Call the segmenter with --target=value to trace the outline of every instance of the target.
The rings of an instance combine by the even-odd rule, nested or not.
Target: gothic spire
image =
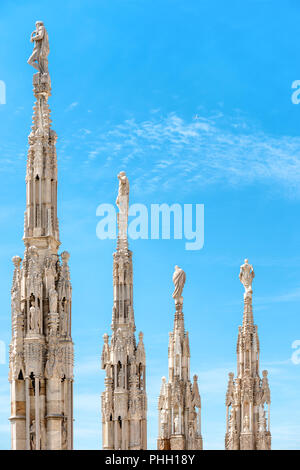
[[[49,46],[48,35],[43,22],[39,21],[36,24],[36,29],[31,36],[31,41],[35,43],[33,53],[27,62],[39,71],[33,75],[33,91],[36,99],[34,109],[32,129],[28,139],[29,143],[26,176],[26,208],[24,222],[24,243],[30,245],[33,238],[38,238],[43,247],[57,250],[59,246],[59,233],[57,213],[57,168],[56,145],[57,137],[55,131],[51,129],[50,111],[48,101],[51,94],[51,83],[48,68],[48,62]]]
[[[270,419],[270,391],[267,376],[267,371],[263,371],[263,379],[260,378],[259,365],[259,358],[260,354],[257,327],[254,323],[252,307],[252,282],[254,278],[254,271],[253,266],[249,264],[247,258],[244,263],[240,268],[239,278],[245,288],[244,297],[244,305],[243,322],[239,330],[237,345],[237,376],[234,380],[234,373],[229,374],[228,386],[226,396],[226,430],[225,445],[228,450],[250,450],[271,449]],[[268,411],[268,416],[266,417],[265,405],[267,405]]]
[[[58,254],[59,240],[57,212],[57,168],[55,144],[57,136],[50,126],[50,113],[48,101],[51,91],[50,78],[48,70],[48,58],[49,48],[48,35],[43,22],[37,21],[35,30],[31,36],[31,41],[35,43],[33,53],[27,62],[39,71],[33,77],[34,94],[36,99],[32,130],[29,136],[29,146],[26,176],[26,208],[24,220],[24,238],[25,250],[23,262],[17,255],[12,259],[15,267],[11,294],[12,320],[12,338],[10,346],[10,363],[9,380],[11,384],[11,418],[12,448],[20,450],[71,450],[73,445],[73,345],[71,335],[71,305],[72,291],[68,261],[70,256],[68,252]]]
[[[135,330],[135,324],[133,308],[133,278],[132,253],[128,248],[127,232],[129,199],[129,182],[124,171],[118,174],[119,188],[116,204],[120,210],[117,217],[118,223],[118,234],[117,249],[113,256],[113,295],[112,334],[110,344],[108,335],[104,334],[104,342],[101,359],[101,367],[106,370],[105,385],[105,390],[102,394],[102,415],[103,449],[120,450],[147,449],[147,418],[146,375],[146,365],[145,350],[143,340],[143,334],[139,332],[139,341],[136,345]]]
[[[186,279],[186,273],[176,265],[173,277],[174,291],[172,296],[175,302],[174,329],[169,335],[169,346],[168,350],[169,366],[169,379],[167,383],[165,377],[162,378],[162,385],[158,403],[159,415],[159,433],[157,444],[159,450],[180,449],[201,450],[203,446],[201,432],[201,401],[197,381],[198,377],[194,374],[193,385],[190,380],[190,350],[188,333],[184,327],[183,302],[182,293]]]

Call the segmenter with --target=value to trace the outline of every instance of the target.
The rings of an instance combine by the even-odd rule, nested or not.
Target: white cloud
[[[74,109],[74,108],[78,106],[79,103],[77,102],[72,102],[66,109],[66,111],[70,111]]]
[[[218,184],[234,186],[245,186],[257,182],[268,184],[271,189],[284,187],[287,194],[299,196],[300,170],[300,138],[291,136],[272,136],[257,130],[243,119],[225,119],[222,114],[209,118],[203,116],[187,121],[173,113],[163,118],[152,112],[148,120],[139,122],[133,118],[113,127],[93,131],[93,139],[84,141],[89,148],[84,152],[95,161],[90,164],[97,165],[97,156],[101,154],[101,165],[118,166],[125,166],[133,159],[135,163],[135,176],[134,183],[136,187],[150,192],[156,190],[158,186],[162,189],[169,189],[184,178],[185,188],[202,185]]]

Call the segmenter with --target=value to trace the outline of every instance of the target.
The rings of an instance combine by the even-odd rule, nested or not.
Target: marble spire
[[[244,263],[240,268],[239,278],[244,287],[244,307],[243,322],[239,329],[237,345],[237,375],[234,380],[234,373],[229,373],[229,377],[226,398],[226,427],[225,446],[227,450],[271,450],[270,418],[270,391],[268,381],[268,374],[265,369],[262,373],[262,379],[260,376],[260,351],[257,326],[254,323],[252,305],[252,284],[254,277],[254,271],[253,266],[249,264],[247,258]]]
[[[119,209],[117,217],[118,225],[118,234],[117,249],[113,256],[113,292],[112,331],[111,342],[107,334],[104,335],[104,343],[101,360],[102,368],[106,370],[105,385],[105,390],[102,394],[102,437],[103,449],[112,450],[138,450],[147,448],[147,408],[146,385],[146,359],[142,332],[139,333],[139,342],[136,344],[135,329],[136,331],[133,304],[133,276],[132,253],[128,248],[127,228],[128,224],[129,192],[129,181],[124,171],[118,174],[119,188],[116,204]]]
[[[163,450],[202,450],[203,446],[201,431],[201,400],[197,382],[198,376],[194,375],[192,384],[190,380],[190,350],[188,333],[184,328],[183,300],[182,293],[186,279],[186,273],[176,265],[173,277],[174,291],[172,296],[175,302],[175,314],[173,331],[169,335],[169,346],[168,350],[169,366],[169,380],[163,377],[158,403],[159,419],[159,425],[157,445],[158,449]]]
[[[48,70],[48,58],[49,48],[48,35],[43,22],[38,21],[30,39],[34,44],[34,51],[27,62],[39,71],[33,75],[33,89],[35,100],[32,130],[29,136],[29,145],[26,174],[26,209],[24,219],[24,240],[25,249],[23,261],[19,256],[13,257],[14,271],[11,295],[12,319],[12,338],[10,346],[10,363],[9,380],[11,384],[11,427],[12,449],[21,450],[52,450],[73,449],[73,344],[71,336],[71,302],[72,292],[68,262],[70,253],[64,251],[59,256],[58,251],[60,245],[57,212],[57,179],[56,134],[51,128],[50,112],[48,99],[51,94],[50,76]]]

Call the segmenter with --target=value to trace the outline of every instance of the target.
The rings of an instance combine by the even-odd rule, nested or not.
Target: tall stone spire
[[[147,448],[147,427],[146,366],[145,351],[143,341],[143,333],[139,333],[139,341],[137,346],[135,335],[135,324],[133,306],[133,280],[132,253],[128,248],[127,232],[129,200],[129,183],[124,171],[118,174],[119,184],[119,190],[116,203],[119,209],[118,218],[118,236],[117,249],[113,257],[113,292],[114,297],[112,317],[112,335],[110,345],[108,334],[103,335],[104,343],[101,360],[102,369],[106,369],[105,390],[102,394],[102,423],[103,449],[114,450],[138,450]]]
[[[201,400],[198,388],[197,375],[193,376],[193,385],[190,380],[190,357],[189,336],[184,327],[183,302],[182,293],[186,278],[185,272],[176,265],[173,277],[175,288],[173,294],[175,302],[175,315],[173,332],[169,333],[169,347],[168,351],[169,365],[169,380],[167,383],[165,377],[162,378],[162,385],[158,403],[159,417],[159,435],[157,443],[158,449],[163,450],[202,450],[203,446],[201,431]]]
[[[50,112],[48,102],[51,91],[50,77],[48,71],[48,56],[49,50],[48,35],[43,23],[39,20],[30,40],[35,43],[33,53],[27,62],[39,71],[33,77],[33,91],[36,99],[34,110],[32,130],[29,136],[29,145],[26,176],[26,208],[24,220],[24,243],[25,247],[24,260],[17,256],[12,259],[15,267],[11,294],[12,316],[12,338],[10,346],[10,365],[9,380],[11,384],[11,427],[12,449],[33,450],[47,450],[73,449],[73,345],[71,335],[71,300],[72,292],[68,262],[69,254],[65,251],[59,255],[58,250],[60,245],[57,212],[57,179],[56,134],[51,128]]]
[[[266,369],[262,373],[264,378],[260,379],[259,353],[260,355],[257,327],[254,323],[253,319],[252,302],[252,283],[254,276],[254,272],[253,268],[246,259],[244,264],[240,268],[240,272],[239,277],[245,289],[244,298],[244,308],[243,323],[239,330],[237,345],[237,376],[234,380],[234,374],[230,372],[226,397],[226,429],[225,446],[227,450],[271,450],[270,417],[270,392]],[[266,417],[265,406],[267,406],[268,413]]]

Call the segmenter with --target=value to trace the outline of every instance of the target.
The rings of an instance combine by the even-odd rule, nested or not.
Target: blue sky
[[[201,251],[185,251],[183,240],[137,240],[129,244],[134,254],[134,302],[137,331],[143,330],[147,359],[149,448],[155,448],[157,433],[157,402],[161,376],[167,374],[168,332],[173,328],[172,272],[176,263],[188,273],[184,294],[185,323],[190,335],[192,373],[198,373],[203,410],[202,423],[205,449],[224,449],[225,415],[224,404],[228,372],[236,368],[235,352],[238,327],[242,320],[243,290],[238,278],[239,267],[246,256],[255,267],[254,312],[261,344],[261,366],[268,369],[272,396],[271,417],[273,448],[300,449],[300,366],[292,363],[292,342],[300,338],[299,305],[300,300],[299,267],[300,139],[299,135],[300,107],[291,103],[292,81],[299,79],[299,26],[300,6],[298,1],[228,0],[137,0],[33,1],[13,2],[2,0],[0,6],[0,79],[7,83],[6,105],[0,105],[0,225],[0,339],[8,346],[10,339],[10,290],[13,270],[10,257],[23,254],[23,217],[25,205],[25,176],[27,137],[30,131],[33,101],[32,70],[26,62],[33,48],[28,39],[37,19],[44,20],[50,39],[49,63],[53,95],[50,100],[54,130],[58,133],[59,211],[62,248],[71,252],[70,262],[73,287],[73,337],[75,345],[75,382],[74,387],[75,449],[101,449],[100,395],[104,385],[104,375],[99,366],[103,333],[110,332],[112,301],[112,254],[116,246],[113,240],[100,241],[96,236],[96,207],[102,203],[114,203],[117,190],[116,174],[124,168],[131,182],[131,203],[197,203],[205,205],[205,244]],[[0,449],[10,447],[8,361],[6,348],[6,364],[0,364]]]

